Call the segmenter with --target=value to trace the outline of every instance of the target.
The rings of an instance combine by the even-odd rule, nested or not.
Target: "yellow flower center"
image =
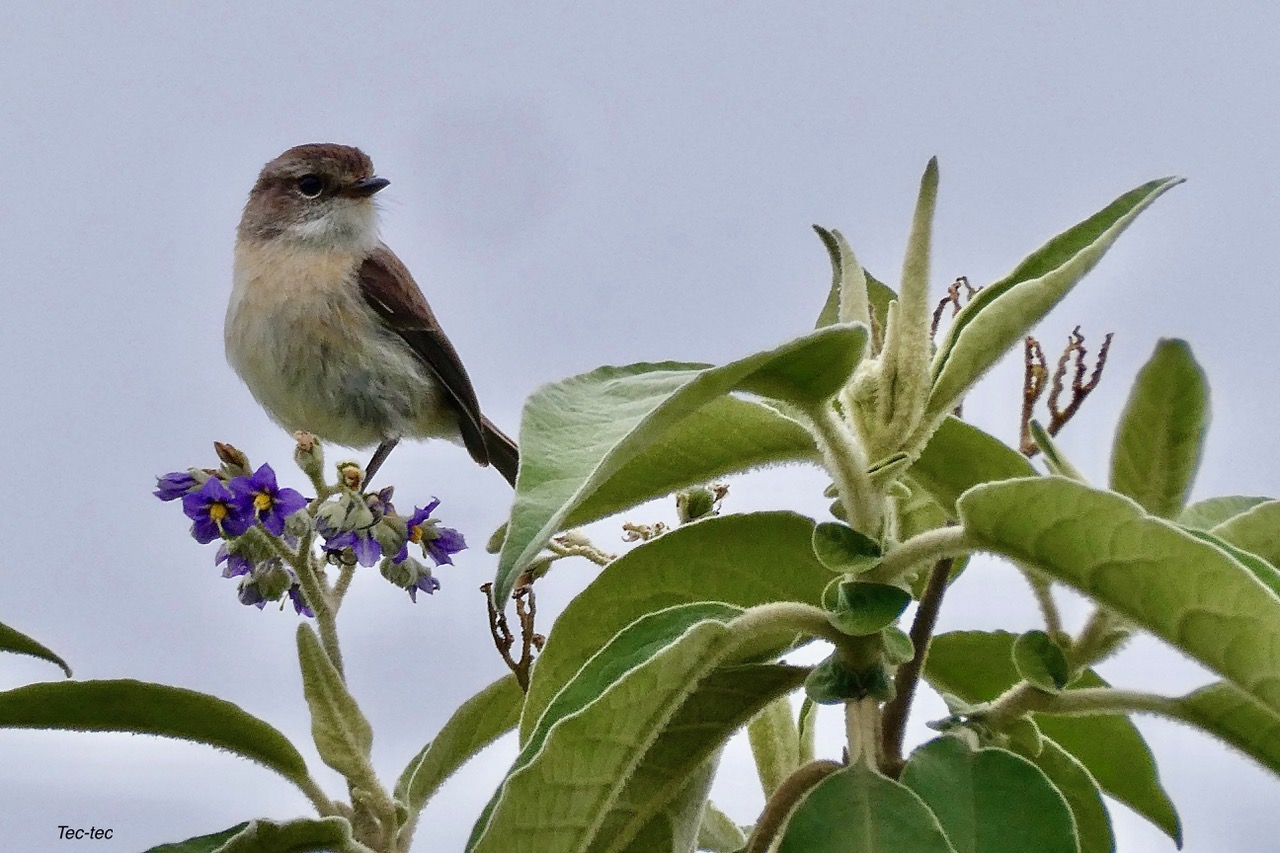
[[[270,509],[273,502],[271,496],[264,492],[258,492],[254,499],[254,506],[256,511],[265,511]]]
[[[219,523],[225,519],[228,513],[226,505],[222,503],[216,502],[211,504],[208,509],[209,515],[212,520]]]
[[[421,544],[423,532],[420,524],[410,528],[409,535],[410,541],[415,544]]]

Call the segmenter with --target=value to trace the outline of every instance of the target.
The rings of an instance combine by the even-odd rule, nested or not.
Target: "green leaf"
[[[906,786],[887,778],[859,763],[833,773],[819,783],[805,796],[789,819],[778,847],[778,853],[898,853],[956,853],[934,815],[920,798]]]
[[[518,722],[524,696],[514,676],[509,674],[488,686],[462,704],[453,714],[436,737],[419,752],[403,771],[395,787],[395,799],[406,805],[411,814],[417,814],[450,775],[478,752],[515,727]]]
[[[747,726],[748,739],[765,799],[771,797],[780,784],[801,765],[799,734],[789,699],[783,696],[767,705]]]
[[[840,659],[834,652],[811,670],[804,682],[807,697],[816,703],[827,705],[843,704],[849,701],[871,697],[886,701],[894,696],[894,688],[889,672],[883,663],[876,662],[856,667]]]
[[[1268,561],[1273,566],[1280,566],[1280,501],[1271,500],[1252,507],[1224,521],[1211,530],[1214,535],[1239,548],[1257,555]]]
[[[652,853],[656,851],[693,851],[701,833],[703,810],[708,805],[707,798],[718,760],[707,760],[689,779],[687,783],[665,807],[646,822],[627,845],[602,848],[610,853]]]
[[[820,328],[840,322],[860,322],[869,326],[871,317],[867,289],[867,277],[844,236],[838,230],[830,230],[814,225],[814,229],[826,248],[832,264],[833,278],[827,301],[818,318],[815,328]]]
[[[886,329],[883,348],[877,368],[880,388],[879,399],[875,407],[877,428],[885,431],[898,441],[892,447],[899,449],[905,440],[920,424],[930,392],[930,359],[933,347],[930,317],[933,305],[929,295],[929,275],[933,222],[939,179],[937,159],[931,158],[922,177],[905,255],[898,304],[891,328]]]
[[[68,678],[72,677],[72,671],[65,661],[51,650],[30,637],[0,622],[0,651],[5,651],[32,656],[48,661],[60,667]]]
[[[939,344],[932,363],[933,387],[928,407],[929,414],[937,417],[950,410],[967,389],[1044,317],[1100,259],[1129,224],[1159,196],[1182,181],[1176,177],[1149,182],[1123,195],[1097,213],[1051,240],[1023,261],[1004,278],[981,289],[958,314]]]
[[[521,741],[525,742],[548,704],[589,658],[600,650],[618,632],[646,614],[675,605],[704,601],[719,601],[745,608],[774,601],[794,601],[819,605],[822,588],[833,578],[815,557],[811,545],[814,521],[788,511],[712,517],[674,530],[636,548],[609,564],[591,583],[568,604],[556,622],[535,665],[521,720]]]
[[[1067,660],[1062,650],[1045,631],[1033,630],[1018,636],[1013,645],[1012,654],[1015,666],[1021,678],[1039,688],[1048,691],[1056,691],[1065,688],[1070,676]]]
[[[815,744],[816,736],[816,720],[818,705],[806,696],[802,701],[797,720],[800,762],[802,766],[815,760],[816,750]]]
[[[819,561],[830,570],[841,573],[859,573],[872,567],[883,554],[878,543],[844,523],[834,522],[822,522],[815,527],[812,539],[813,550]]]
[[[891,625],[899,618],[912,599],[911,593],[903,588],[888,584],[859,581],[845,581],[840,584],[836,609],[828,617],[831,624],[843,633],[853,636],[863,636],[874,634]]]
[[[1194,529],[1187,529],[1186,532],[1198,539],[1214,545],[1223,550],[1248,570],[1259,581],[1280,596],[1280,571],[1273,565],[1255,554],[1243,550],[1211,533]]]
[[[1038,421],[1033,419],[1029,424],[1029,431],[1035,444],[1044,455],[1046,465],[1050,473],[1065,477],[1082,482],[1088,482],[1087,478],[1068,460],[1057,445],[1054,439]]]
[[[505,603],[519,574],[533,561],[552,536],[564,529],[577,510],[639,455],[651,449],[686,418],[735,390],[808,406],[827,399],[844,385],[863,354],[869,333],[862,326],[830,326],[768,351],[716,368],[674,364],[605,368],[548,385],[533,393],[526,405],[521,427],[522,471],[492,595],[495,602]],[[646,486],[625,488],[620,482],[615,488],[632,494],[633,504],[655,496]],[[699,464],[685,484],[708,479],[704,466]],[[622,500],[615,491],[614,504]]]
[[[643,820],[610,822],[613,833],[600,839],[621,844],[631,840],[618,826],[647,823],[644,809],[666,805],[661,794],[674,775],[663,771],[662,763],[673,758],[655,735],[669,728],[679,736],[689,736],[670,722],[683,713],[705,718],[709,710],[697,696],[699,684],[719,666],[736,666],[749,649],[759,653],[765,640],[784,647],[790,638],[760,637],[758,628],[735,620],[743,611],[729,605],[708,602],[677,606],[649,614],[620,632],[581,668],[550,703],[473,831],[468,851],[515,853],[551,850],[570,852],[588,850],[613,809],[626,807]],[[741,723],[778,694],[772,692],[744,711]],[[651,748],[665,750],[653,764],[642,762]],[[789,688],[793,688],[800,674],[788,672]],[[723,702],[707,701],[717,713],[723,711]],[[742,674],[734,674],[728,682],[742,681]],[[695,756],[699,763],[709,755]]]
[[[1222,496],[1204,500],[1188,505],[1177,518],[1178,523],[1186,527],[1207,531],[1235,516],[1259,504],[1272,500],[1272,498],[1243,496]]]
[[[1034,764],[1014,753],[996,747],[972,751],[957,738],[944,735],[913,751],[901,776],[902,783],[916,792],[933,812],[958,853],[1077,853],[1078,845],[1072,814],[1063,796]]]
[[[0,693],[0,728],[20,728],[128,732],[193,741],[226,750],[264,766],[307,790],[309,778],[304,760],[292,743],[278,730],[227,701],[195,691],[132,680],[107,680],[33,684]]]
[[[1081,762],[1052,740],[1042,740],[1042,748],[1036,757],[1025,756],[1039,768],[1064,797],[1073,817],[1080,845],[1080,853],[1114,853],[1116,847],[1109,814],[1097,783]]]
[[[1280,715],[1255,700],[1231,684],[1219,682],[1192,692],[1177,702],[1177,713],[1180,718],[1240,750],[1274,773],[1280,776]]]
[[[620,468],[575,506],[561,525],[566,530],[621,512],[651,498],[663,497],[691,485],[711,482],[728,474],[787,462],[812,462],[820,458],[809,430],[773,406],[731,396],[715,398],[668,429],[657,440],[622,463]]]
[[[655,848],[638,846],[644,827],[683,799],[687,785],[708,762],[716,763],[721,745],[754,715],[778,701],[801,684],[807,672],[805,668],[773,664],[756,664],[718,668],[696,686],[647,751],[606,815],[589,849],[593,853],[620,850],[623,839],[636,838],[628,848],[644,853]]]
[[[1081,762],[1106,793],[1140,813],[1181,845],[1181,827],[1174,805],[1160,783],[1153,755],[1136,726],[1123,715],[1067,716],[1032,715],[1042,733]],[[951,632],[934,637],[925,664],[925,679],[937,689],[973,705],[993,700],[1019,681],[1011,656],[1015,636],[1009,632]],[[1089,669],[1070,685],[1071,689],[1110,686]]]
[[[305,697],[311,714],[312,734],[318,752],[326,764],[344,776],[348,781],[357,782],[368,774],[368,757],[372,746],[373,734],[371,726],[346,688],[342,678],[324,651],[316,634],[308,625],[300,624],[297,631],[297,644]]]
[[[145,853],[306,853],[328,851],[345,847],[352,842],[351,829],[346,820],[340,817],[328,817],[318,819],[304,818],[281,822],[260,819],[240,824],[225,831],[152,848]]]
[[[955,516],[955,505],[961,494],[973,487],[982,483],[1037,475],[1036,470],[1021,453],[981,430],[956,418],[948,416],[933,435],[910,472],[911,477],[925,488],[950,515]]]
[[[250,825],[247,821],[220,832],[192,838],[179,842],[164,844],[149,849],[144,853],[213,853],[227,841]]]
[[[815,328],[822,328],[840,322],[841,290],[843,283],[853,276],[853,266],[857,261],[840,232],[814,225],[813,228],[823,242],[832,263],[833,275],[827,298],[815,324]],[[872,319],[881,331],[885,328],[889,302],[897,300],[897,294],[890,288],[858,264],[858,271],[864,279]],[[849,317],[857,313],[856,292],[850,302]]]
[[[1037,568],[1163,638],[1274,709],[1280,710],[1280,600],[1224,551],[1171,524],[1148,515],[1130,499],[1054,476],[982,485],[965,494],[958,504],[965,530],[980,547]]]
[[[1165,518],[1175,518],[1183,509],[1200,463],[1204,439],[1209,423],[1209,387],[1203,371],[1195,360],[1187,342],[1175,339],[1160,339],[1151,357],[1139,372],[1118,425],[1112,452],[1110,484],[1112,490],[1133,498],[1150,513]]]
[[[711,802],[707,801],[697,839],[697,850],[710,851],[714,853],[736,853],[744,848],[748,840],[741,828]]]

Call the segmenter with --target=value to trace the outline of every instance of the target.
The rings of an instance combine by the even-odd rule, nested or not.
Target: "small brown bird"
[[[269,415],[289,431],[303,430],[340,445],[359,448],[379,445],[366,470],[368,482],[400,438],[443,438],[463,444],[477,464],[492,465],[514,486],[518,463],[517,445],[482,415],[473,387],[458,355],[407,268],[379,238],[373,196],[390,182],[375,175],[371,159],[357,148],[334,144],[311,144],[292,147],[263,167],[244,207],[235,245],[234,284],[224,328],[227,359]]]

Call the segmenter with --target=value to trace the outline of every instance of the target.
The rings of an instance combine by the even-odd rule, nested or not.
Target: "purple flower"
[[[215,477],[210,477],[199,490],[187,494],[182,498],[184,513],[193,520],[192,535],[200,544],[208,543],[221,536],[236,537],[244,534],[254,523],[253,517],[228,489]]]
[[[313,618],[314,614],[310,607],[307,605],[299,584],[295,583],[288,589],[288,595],[292,602],[298,614]]]
[[[245,605],[255,606],[260,610],[265,607],[266,601],[258,587],[253,582],[249,581],[242,584],[239,588],[238,593],[238,597],[241,603]]]
[[[278,487],[274,470],[267,464],[263,464],[255,473],[247,477],[237,477],[228,484],[238,500],[243,503],[246,512],[262,524],[267,531],[276,536],[283,535],[286,518],[306,506],[307,500],[296,490]]]
[[[225,542],[219,547],[215,562],[215,566],[226,562],[222,576],[228,578],[249,574],[253,572],[253,562],[246,557],[240,554],[230,552]]]
[[[157,478],[157,489],[153,494],[162,501],[172,501],[184,497],[190,492],[198,488],[200,484],[190,472],[186,471],[172,472]]]
[[[441,526],[437,519],[429,518],[430,514],[440,503],[439,499],[433,499],[426,507],[416,508],[414,513],[407,522],[408,540],[399,553],[393,558],[393,562],[400,563],[407,557],[409,543],[417,544],[422,547],[424,555],[430,558],[436,565],[453,564],[451,555],[459,552],[467,547],[463,535],[455,529]],[[426,593],[434,591],[425,589]]]
[[[416,583],[407,589],[412,601],[416,604],[416,595],[419,589],[428,594],[432,594],[440,588],[440,582],[433,577],[428,571],[420,575]]]
[[[368,567],[373,566],[377,561],[381,553],[381,546],[368,530],[350,530],[333,534],[325,539],[324,551],[328,554],[338,553],[347,548],[352,549],[358,562],[362,565]]]

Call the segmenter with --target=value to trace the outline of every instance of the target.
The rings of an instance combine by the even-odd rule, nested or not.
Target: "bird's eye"
[[[298,190],[304,197],[311,198],[315,198],[319,196],[324,188],[324,181],[318,176],[314,174],[307,174],[300,177],[297,181],[297,186]]]

